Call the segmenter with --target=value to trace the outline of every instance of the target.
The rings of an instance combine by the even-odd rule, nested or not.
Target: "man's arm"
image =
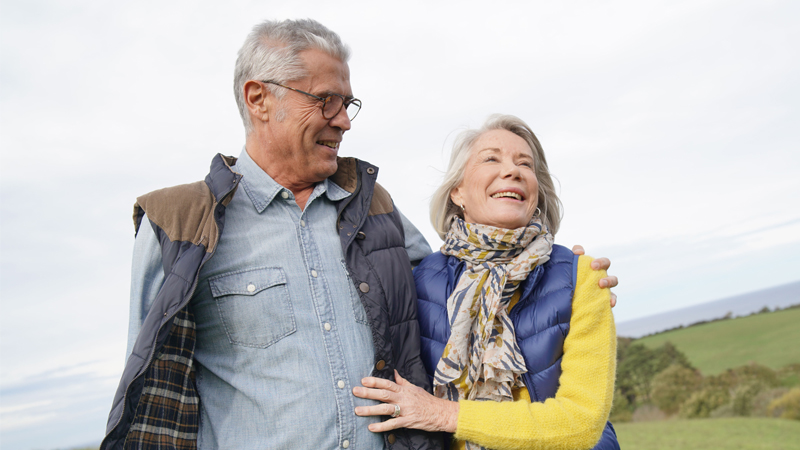
[[[157,237],[146,215],[142,219],[134,245],[131,280],[129,328],[126,355],[126,360],[130,355],[143,322],[165,279],[163,268],[161,250]]]
[[[405,247],[412,265],[412,267],[416,267],[422,259],[432,253],[431,247],[421,233],[402,213],[395,204],[395,208],[400,216],[403,224],[405,239]]]

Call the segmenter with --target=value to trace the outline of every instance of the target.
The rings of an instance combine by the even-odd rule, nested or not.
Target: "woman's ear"
[[[450,194],[450,198],[453,203],[460,208],[463,209],[463,198],[460,191],[460,186],[451,190]]]
[[[264,122],[268,121],[269,106],[270,106],[272,97],[269,92],[263,84],[253,80],[248,80],[243,87],[244,99],[248,110],[249,110],[251,119],[254,120],[258,119]]]

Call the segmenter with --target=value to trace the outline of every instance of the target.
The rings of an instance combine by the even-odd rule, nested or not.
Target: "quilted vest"
[[[554,245],[549,261],[541,266],[536,267],[520,285],[521,294],[518,302],[510,312],[510,317],[514,325],[516,337],[528,370],[523,378],[532,401],[544,402],[547,398],[553,398],[558,390],[564,341],[569,331],[573,296],[577,278],[578,256],[564,246]],[[430,383],[450,335],[446,302],[466,267],[464,262],[452,256],[447,256],[437,251],[425,258],[414,271],[414,275],[418,297],[418,316],[420,320],[422,357]],[[595,450],[620,449],[612,426],[609,421]]]
[[[200,398],[195,390],[193,360],[195,339],[193,315],[188,305],[196,287],[202,265],[213,256],[225,223],[225,208],[236,191],[241,175],[230,169],[236,158],[217,155],[212,162],[211,170],[205,181],[156,191],[139,198],[134,208],[134,224],[137,231],[146,212],[161,243],[165,280],[146,318],[123,373],[109,416],[106,435],[100,449],[196,449]],[[359,294],[371,327],[374,346],[374,362],[372,376],[392,379],[395,368],[405,378],[429,390],[430,386],[419,356],[419,329],[416,317],[415,290],[401,220],[388,193],[376,181],[377,167],[353,158],[339,158],[339,170],[331,178],[336,184],[353,194],[338,203],[338,230],[347,268]],[[440,435],[416,430],[402,429],[383,434],[386,449],[437,449],[442,447]],[[159,228],[155,223],[169,224]]]

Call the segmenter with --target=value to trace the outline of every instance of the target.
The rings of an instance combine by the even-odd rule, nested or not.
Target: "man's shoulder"
[[[337,160],[337,170],[335,174],[330,177],[330,180],[343,189],[351,193],[357,189],[358,184],[359,162],[362,166],[366,166],[366,173],[370,175],[376,171],[376,166],[368,162],[352,157],[339,157]],[[371,215],[387,214],[393,212],[394,208],[392,198],[388,191],[381,185],[375,181],[373,189],[372,198],[368,214]]]
[[[138,197],[134,207],[134,220],[137,230],[142,217],[146,214],[150,221],[163,230],[172,241],[190,241],[198,244],[203,240],[201,236],[208,233],[201,230],[207,227],[212,218],[215,204],[215,198],[205,181],[197,181],[197,182],[159,189]]]
[[[217,154],[212,161],[210,171],[205,180],[159,189],[138,197],[134,207],[133,217],[135,229],[138,231],[142,218],[146,214],[149,220],[167,233],[171,240],[191,241],[197,244],[210,238],[214,245],[217,239],[213,235],[216,231],[216,224],[214,220],[214,210],[218,202],[226,206],[230,201],[241,176],[233,171],[232,167],[236,162],[236,158]]]
[[[212,193],[205,182],[201,180],[195,182],[168,187],[155,190],[138,197],[136,201],[140,206],[145,207],[166,203],[175,202],[182,203],[188,201],[196,201],[199,199],[205,199]]]
[[[168,187],[156,190],[143,195],[137,198],[135,206],[144,210],[152,221],[162,217],[187,214],[187,210],[192,210],[210,208],[214,202],[214,196],[204,181],[198,181],[196,182]]]

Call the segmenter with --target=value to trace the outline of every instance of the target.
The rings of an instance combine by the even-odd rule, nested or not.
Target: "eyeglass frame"
[[[335,93],[328,93],[326,97],[322,97],[294,88],[284,85],[272,80],[262,80],[261,83],[272,84],[303,94],[304,94],[317,100],[322,101],[321,110],[323,116],[327,121],[332,119],[341,112],[343,107],[347,113],[347,108],[352,104],[358,105],[358,109],[352,118],[348,116],[349,121],[353,121],[360,111],[362,104],[361,100],[353,97],[350,97]],[[342,99],[342,103],[337,111],[330,117],[326,117],[325,112],[325,107],[332,96],[338,97]]]

